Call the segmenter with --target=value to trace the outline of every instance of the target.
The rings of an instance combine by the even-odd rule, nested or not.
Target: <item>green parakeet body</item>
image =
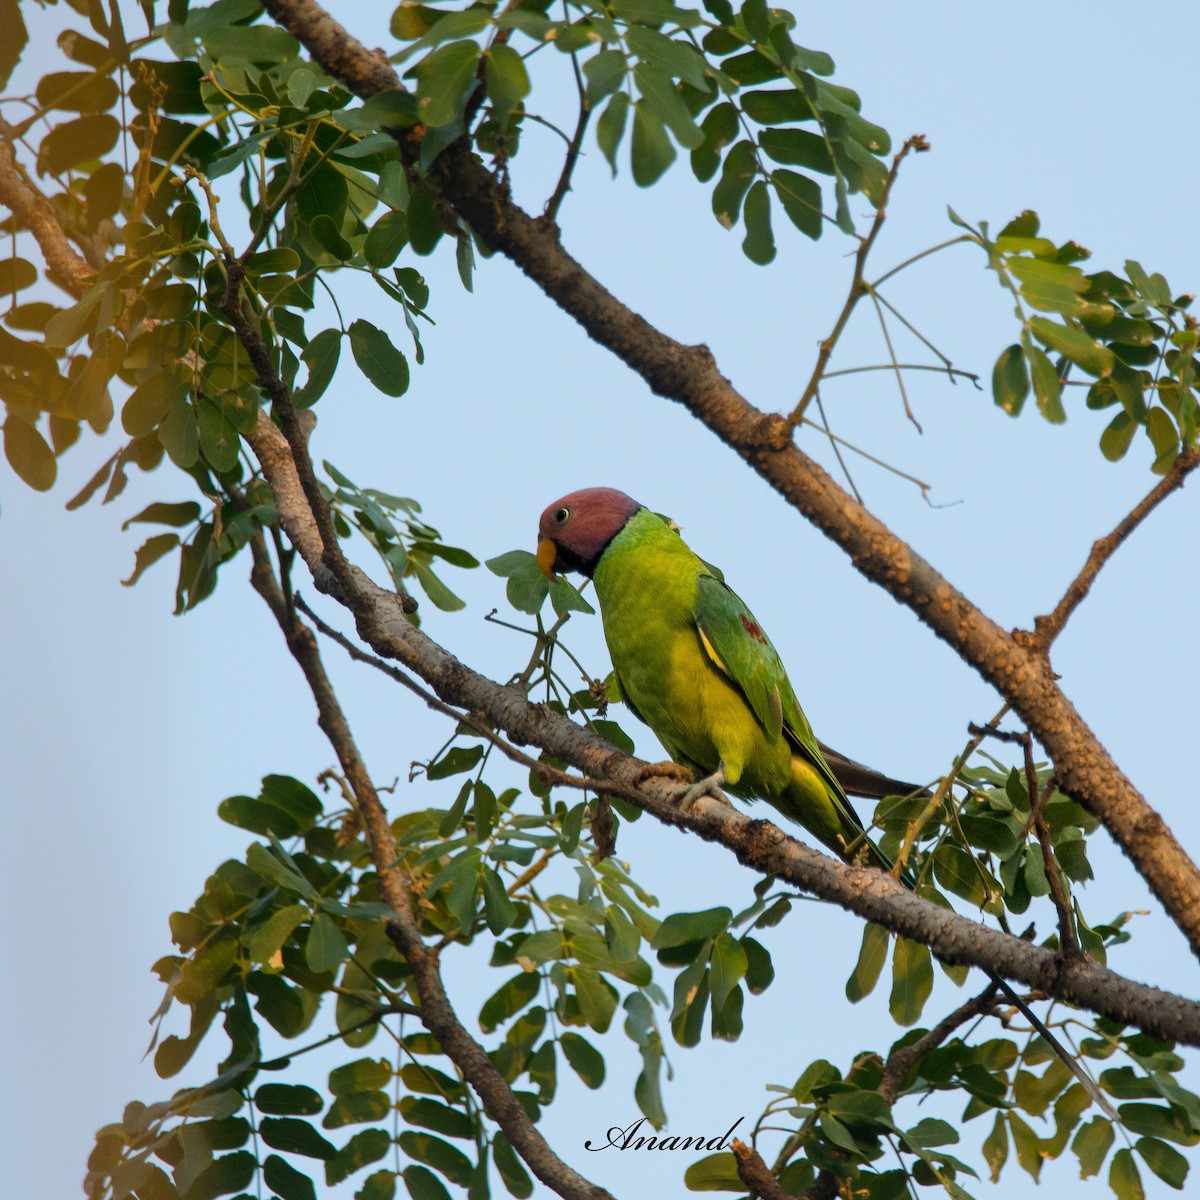
[[[693,767],[740,798],[765,800],[840,856],[863,859],[884,868],[890,865],[863,834],[863,828],[800,706],[777,652],[756,619],[715,568],[701,560],[686,544],[673,524],[614,489],[596,488],[573,493],[547,508],[540,522],[539,560],[549,573],[556,566],[592,575],[616,677],[629,708],[655,732],[673,760]],[[912,789],[837,758],[880,783],[902,793]]]

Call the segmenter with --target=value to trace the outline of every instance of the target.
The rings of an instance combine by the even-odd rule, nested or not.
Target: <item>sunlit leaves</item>
[[[974,230],[952,213],[952,220],[972,233],[988,251],[989,263],[1019,302],[1017,310],[1023,324],[1020,343],[1002,352],[993,371],[993,398],[1010,415],[1018,415],[1031,382],[1040,414],[1054,424],[1067,420],[1066,396],[1075,370],[1089,376],[1086,404],[1089,410],[1121,405],[1099,437],[1101,453],[1112,462],[1125,457],[1140,426],[1153,447],[1152,471],[1165,474],[1183,447],[1195,445],[1200,408],[1196,394],[1198,338],[1185,314],[1192,297],[1173,298],[1166,280],[1161,274],[1150,275],[1135,261],[1125,263],[1126,278],[1104,269],[1088,275],[1075,264],[1087,259],[1089,253],[1072,241],[1059,246],[1039,235],[1037,214],[1027,210],[989,241],[985,226]]]

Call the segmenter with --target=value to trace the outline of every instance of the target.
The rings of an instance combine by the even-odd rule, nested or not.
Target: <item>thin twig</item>
[[[868,290],[875,309],[901,396],[906,415],[919,433],[923,433],[923,429],[920,423],[915,417],[908,399],[903,377],[891,338],[880,300],[873,288]]]
[[[1151,490],[1117,525],[1112,531],[1094,543],[1083,567],[1049,616],[1037,616],[1031,645],[1045,654],[1074,611],[1088,594],[1098,574],[1119,547],[1165,498],[1183,486],[1187,477],[1200,463],[1200,447],[1182,451],[1164,476]]]
[[[635,799],[637,791],[611,781],[571,775],[521,751],[501,737],[485,722],[472,713],[462,711],[444,703],[402,670],[364,651],[321,619],[297,593],[291,598],[295,607],[309,617],[318,631],[338,644],[355,660],[373,667],[414,693],[432,709],[466,726],[493,745],[512,761],[533,771],[549,786],[563,786],[581,790],[620,795]]]
[[[858,366],[825,372],[824,380],[855,374],[879,371],[892,371],[896,369],[907,371],[925,371],[948,375],[952,378],[961,377],[968,379],[974,384],[977,390],[982,390],[980,386],[980,376],[975,373],[948,366],[936,366],[929,364],[903,363],[896,364],[889,363]],[[878,298],[886,304],[883,297]]]
[[[815,398],[823,429],[830,441],[831,446],[845,476],[848,485],[859,503],[864,503],[862,496],[857,487],[842,455],[839,443],[842,440],[833,434],[823,404],[822,397],[818,388]],[[807,417],[802,419],[804,423],[813,424]]]
[[[1030,800],[1030,814],[1022,832],[1023,839],[1032,828],[1038,839],[1044,862],[1044,869],[1057,914],[1061,949],[1068,954],[1077,954],[1081,952],[1074,925],[1072,906],[1062,879],[1053,847],[1050,831],[1044,816],[1044,805],[1053,788],[1052,780],[1043,788],[1039,784],[1033,750],[1033,738],[1029,731],[982,730],[972,726],[972,732],[1022,747],[1027,794]]]
[[[864,274],[867,259],[885,220],[887,204],[901,164],[910,151],[923,151],[928,149],[928,143],[923,135],[913,135],[907,139],[901,149],[894,157],[883,187],[870,230],[860,242],[855,258],[855,267],[845,303],[830,333],[820,344],[817,362],[799,401],[787,419],[787,425],[793,430],[800,422],[814,398],[832,353],[858,302],[866,292]]]
[[[966,1022],[989,1011],[1000,985],[997,981],[991,981],[977,996],[967,1001],[945,1017],[932,1029],[916,1041],[894,1050],[887,1060],[882,1078],[877,1089],[890,1105],[895,1103],[904,1080],[910,1069],[931,1051],[939,1046]]]
[[[801,423],[822,431],[834,442],[841,445],[878,466],[916,485],[927,498],[930,489],[929,485],[918,478],[897,468],[844,438],[834,433],[805,416]]]
[[[578,65],[577,54],[572,52],[571,57],[579,100],[579,112],[575,130],[570,142],[560,175],[553,192],[546,204],[542,218],[546,223],[556,224],[559,209],[571,185],[571,179],[580,154],[583,140],[591,116],[591,107]]]

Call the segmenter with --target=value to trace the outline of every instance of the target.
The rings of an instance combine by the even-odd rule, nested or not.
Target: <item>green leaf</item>
[[[57,468],[53,451],[42,435],[32,424],[10,414],[4,422],[3,429],[4,453],[10,465],[22,481],[36,490],[45,491],[51,488],[56,478]]]
[[[766,265],[774,259],[776,252],[775,244],[770,222],[770,194],[766,182],[760,179],[753,183],[745,199],[743,217],[746,233],[743,243],[743,251],[750,260],[760,265]]]
[[[465,602],[452,592],[427,564],[414,557],[411,561],[414,572],[423,589],[428,597],[438,609],[449,612],[462,610],[465,606]]]
[[[1113,419],[1103,432],[1100,439],[1100,449],[1105,458],[1112,462],[1119,461],[1128,451],[1138,427],[1137,423],[1127,412],[1120,412]]]
[[[1024,354],[1019,343],[1006,348],[999,357],[993,370],[992,385],[994,402],[1012,417],[1019,415],[1030,387],[1030,380]]]
[[[723,1008],[729,995],[745,976],[748,968],[748,960],[745,950],[736,938],[726,932],[718,935],[713,945],[710,958],[711,971],[710,978],[710,988],[714,1010]]]
[[[662,950],[706,939],[726,931],[733,915],[731,909],[723,906],[697,912],[669,914],[661,923],[651,942],[654,949]]]
[[[471,1140],[475,1137],[475,1126],[466,1113],[429,1097],[403,1096],[400,1100],[400,1112],[408,1123],[426,1128],[450,1137]]]
[[[489,928],[493,934],[498,935],[511,926],[517,918],[517,907],[506,893],[503,882],[495,870],[485,867],[483,871],[482,881],[485,917]]]
[[[291,905],[276,911],[246,939],[246,949],[251,961],[258,963],[267,963],[287,940],[295,929],[310,916],[310,911],[305,905]]]
[[[479,1017],[480,1027],[485,1033],[490,1033],[528,1005],[537,997],[541,986],[541,976],[535,971],[522,971],[504,983],[482,1006]]]
[[[634,69],[634,76],[642,99],[638,104],[646,103],[668,128],[682,146],[690,150],[698,148],[704,141],[704,135],[670,77],[661,71],[640,62]],[[635,114],[635,139],[637,131]]]
[[[37,269],[29,262],[15,256],[0,261],[0,295],[11,295],[34,284],[37,279]]]
[[[485,53],[486,62],[485,81],[486,91],[499,119],[504,123],[530,91],[530,80],[523,60],[520,54],[505,43],[494,43]]]
[[[433,128],[449,125],[460,118],[467,98],[473,88],[480,50],[476,42],[469,40],[459,40],[442,46],[432,52],[417,65],[417,112],[422,123]]]
[[[293,403],[297,409],[308,409],[324,394],[336,371],[340,357],[342,335],[340,329],[326,329],[314,336],[301,353],[301,359],[308,368],[307,382],[293,393]]]
[[[659,111],[643,97],[635,102],[631,150],[631,160],[633,177],[638,186],[647,187],[655,183],[673,162],[677,154],[667,135],[665,125]]]
[[[202,395],[197,398],[195,409],[201,450],[206,460],[213,469],[222,473],[230,471],[237,465],[240,442],[237,429],[223,407]]]
[[[267,1145],[279,1150],[325,1160],[333,1157],[337,1149],[308,1122],[296,1117],[264,1117],[259,1126],[259,1134]]]
[[[599,1088],[603,1084],[605,1077],[605,1061],[603,1055],[597,1050],[583,1037],[571,1031],[565,1031],[560,1038],[559,1043],[568,1062],[576,1073],[589,1089]]]
[[[1027,339],[1023,346],[1031,369],[1032,381],[1039,411],[1045,419],[1052,423],[1059,424],[1065,422],[1066,415],[1061,402],[1061,381],[1057,370],[1047,355],[1037,346]]]
[[[1001,1112],[997,1112],[991,1132],[980,1147],[989,1169],[991,1181],[995,1184],[999,1180],[1001,1172],[1008,1156],[1009,1142],[1005,1115]]]
[[[483,748],[480,744],[468,747],[462,746],[453,746],[448,750],[435,762],[430,764],[426,771],[427,778],[431,780],[440,780],[469,770],[477,764],[483,754]]]
[[[1151,469],[1155,474],[1165,474],[1176,458],[1179,444],[1178,433],[1175,425],[1166,411],[1158,406],[1149,410],[1147,417],[1147,432],[1155,451],[1156,457]]]
[[[263,1179],[272,1192],[283,1200],[316,1200],[316,1193],[312,1180],[277,1155],[269,1155],[263,1163]]]
[[[261,1113],[273,1115],[315,1115],[320,1113],[324,1106],[323,1098],[316,1090],[305,1085],[294,1085],[275,1083],[267,1083],[259,1086],[254,1095],[254,1104]]]
[[[113,149],[121,132],[121,124],[112,116],[106,113],[87,115],[56,125],[41,141],[38,151],[38,169],[40,174],[59,174],[101,158]]]
[[[549,592],[550,584],[538,565],[534,557],[530,554],[530,561],[514,569],[508,576],[506,594],[510,604],[519,611],[534,614],[539,612]]]
[[[310,970],[318,974],[334,970],[338,966],[347,958],[349,951],[345,938],[330,916],[320,912],[313,920],[305,946],[306,962]]]
[[[304,876],[292,867],[282,862],[260,843],[254,843],[247,849],[246,862],[248,867],[266,881],[284,889],[296,892],[312,900],[317,900],[317,892]]]
[[[980,865],[973,857],[959,846],[946,841],[934,852],[933,859],[934,874],[940,884],[947,890],[976,906],[982,908],[988,900],[988,888],[983,878]]]
[[[258,1165],[254,1155],[248,1151],[241,1151],[214,1159],[193,1181],[187,1192],[187,1200],[212,1200],[216,1197],[242,1191],[249,1186]]]
[[[330,1107],[322,1122],[323,1128],[334,1129],[353,1124],[381,1122],[393,1112],[391,1099],[381,1091],[357,1091],[338,1096]],[[354,1014],[356,1020],[363,1015],[361,1009]]]
[[[395,348],[387,334],[369,322],[360,318],[353,321],[348,330],[352,351],[357,365],[376,388],[387,395],[397,397],[403,395],[409,385],[409,369],[405,356]]]
[[[719,223],[727,229],[733,228],[739,218],[742,202],[757,174],[757,163],[753,145],[747,140],[741,140],[732,147],[726,157],[720,179],[714,189],[712,200],[713,211]]]
[[[618,1002],[618,995],[614,988],[596,971],[590,968],[576,965],[570,970],[581,1015],[586,1023],[597,1032],[604,1033],[609,1027]]]
[[[915,1024],[932,989],[933,975],[929,949],[923,944],[898,936],[893,955],[893,985],[889,1003],[890,1012],[896,1023],[905,1026]]]
[[[470,1159],[454,1146],[430,1134],[407,1130],[399,1134],[398,1142],[402,1151],[410,1157],[439,1171],[452,1181],[466,1187],[472,1176],[474,1167]]]
[[[409,1165],[401,1173],[412,1200],[452,1200],[450,1193],[437,1177],[425,1167],[418,1165]]]
[[[873,991],[887,958],[889,935],[885,928],[873,922],[867,922],[864,927],[859,957],[854,970],[845,985],[845,994],[851,1003],[857,1003]]]
[[[1187,1159],[1173,1147],[1158,1139],[1143,1137],[1135,1144],[1137,1152],[1156,1175],[1174,1189],[1182,1189],[1188,1173],[1189,1165]]]
[[[403,211],[392,210],[384,213],[371,228],[365,240],[363,250],[364,257],[370,266],[380,269],[390,267],[408,242],[408,224],[406,215]]]
[[[597,108],[602,100],[621,86],[628,70],[628,62],[624,53],[619,49],[604,49],[587,60],[582,67],[586,82],[586,93],[589,106],[593,109]]]
[[[172,533],[164,533],[151,537],[135,551],[135,566],[129,578],[121,581],[123,586],[133,586],[145,571],[180,544],[179,535]]]
[[[533,1183],[503,1132],[498,1131],[493,1135],[492,1144],[493,1160],[500,1176],[510,1194],[520,1200],[526,1200],[533,1192]]]
[[[605,107],[597,122],[596,131],[597,142],[615,177],[617,173],[617,165],[616,154],[623,137],[627,122],[630,99],[626,92],[619,91],[614,94]]]
[[[364,1184],[355,1194],[356,1200],[394,1200],[396,1173],[389,1169],[373,1172],[367,1179]],[[418,1171],[423,1169],[418,1167],[410,1167],[410,1171]],[[442,1197],[432,1197],[432,1200],[442,1200]]]
[[[1145,1193],[1141,1183],[1140,1176],[1132,1152],[1126,1148],[1121,1148],[1113,1157],[1109,1173],[1109,1186],[1118,1200],[1145,1200]]]
[[[707,1156],[689,1165],[684,1174],[684,1184],[689,1191],[718,1191],[745,1192],[746,1188],[738,1173],[736,1160],[730,1151],[721,1151]]]
[[[1112,350],[1099,344],[1082,330],[1040,317],[1032,317],[1029,322],[1030,330],[1047,348],[1063,356],[1089,373],[1098,376],[1105,376],[1112,371],[1115,359]]]
[[[824,137],[805,130],[769,128],[764,130],[759,136],[759,144],[765,153],[776,162],[788,166],[802,166],[831,176],[837,170]]]
[[[333,1158],[326,1161],[326,1183],[333,1187],[363,1167],[383,1158],[392,1147],[392,1139],[385,1130],[376,1128],[359,1131],[341,1148]]]

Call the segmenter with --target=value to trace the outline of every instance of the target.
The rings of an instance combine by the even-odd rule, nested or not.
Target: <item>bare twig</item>
[[[1200,449],[1183,450],[1164,476],[1118,524],[1111,532],[1094,543],[1083,567],[1049,616],[1040,616],[1035,619],[1035,629],[1031,644],[1043,653],[1047,652],[1076,608],[1088,594],[1099,572],[1119,547],[1166,497],[1182,487],[1190,473],[1200,465]]]
[[[571,180],[581,151],[583,139],[590,119],[591,107],[581,75],[576,54],[572,53],[571,57],[579,100],[579,112],[575,130],[570,142],[558,181],[544,209],[542,220],[552,225],[556,224],[558,212],[565,197],[571,186]]]
[[[817,362],[799,401],[787,419],[787,424],[793,429],[800,423],[815,395],[834,349],[858,302],[867,291],[864,275],[867,259],[886,218],[887,204],[901,164],[910,151],[923,151],[928,149],[928,143],[923,135],[912,135],[894,157],[883,187],[870,230],[860,242],[855,258],[855,266],[846,300],[830,333],[820,344]]]

